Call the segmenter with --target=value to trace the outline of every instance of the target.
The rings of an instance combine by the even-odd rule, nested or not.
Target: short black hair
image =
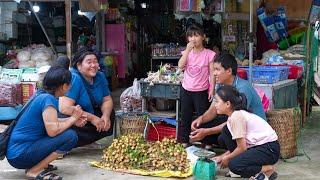
[[[71,72],[63,67],[59,66],[54,66],[50,68],[46,74],[43,80],[43,89],[51,93],[53,93],[60,87],[65,84],[70,84],[71,82]]]
[[[203,36],[205,35],[204,30],[198,25],[194,24],[190,26],[187,30],[186,34],[186,38],[190,37],[194,35],[198,35]]]
[[[72,67],[75,69],[77,69],[77,65],[78,63],[82,63],[82,62],[88,54],[89,55],[95,55],[97,59],[98,59],[98,58],[97,54],[92,51],[91,51],[86,48],[82,48],[84,49],[78,49],[80,50],[76,53],[75,54],[72,60]]]
[[[225,102],[229,101],[230,102],[233,109],[234,110],[246,110],[247,112],[247,100],[245,94],[241,93],[234,87],[230,85],[222,85],[224,86],[219,87],[216,93],[217,93],[218,96]]]
[[[69,69],[70,65],[70,60],[67,56],[63,55],[64,56],[60,56],[54,61],[53,62],[51,66],[58,66],[62,67],[66,69]]]
[[[231,68],[232,71],[232,75],[236,76],[237,75],[237,71],[238,65],[236,60],[234,56],[228,53],[223,53],[225,54],[222,54],[215,59],[214,63],[220,63],[222,67],[226,70],[230,68]]]

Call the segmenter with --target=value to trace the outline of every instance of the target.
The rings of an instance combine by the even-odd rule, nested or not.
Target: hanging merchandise
[[[266,31],[265,31],[269,42],[277,42],[279,40],[279,36],[277,30],[275,26],[274,18],[270,17],[268,17],[263,20],[266,26]]]
[[[288,24],[285,12],[285,10],[284,6],[281,6],[277,8],[278,17],[279,15],[280,17],[282,22],[286,30],[288,25]]]
[[[288,36],[284,23],[283,25],[283,21],[281,17],[279,16],[274,16],[275,26],[280,39],[286,38]]]
[[[180,11],[191,11],[192,9],[192,0],[179,0],[180,4]]]
[[[320,0],[313,0],[312,3],[312,5],[309,17],[309,21],[312,25],[313,24],[318,20],[318,17],[320,13]]]

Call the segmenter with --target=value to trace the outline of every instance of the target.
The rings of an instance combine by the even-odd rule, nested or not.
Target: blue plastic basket
[[[252,69],[252,79],[253,83],[267,84],[271,84],[284,80],[288,79],[289,69],[289,67],[285,66],[254,66]],[[244,68],[247,72],[248,75],[249,73],[249,68]]]

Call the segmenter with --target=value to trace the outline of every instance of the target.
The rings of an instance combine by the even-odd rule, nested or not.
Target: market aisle
[[[303,134],[303,140],[306,153],[310,156],[311,160],[310,162],[305,156],[301,156],[297,162],[293,163],[287,163],[280,161],[278,166],[279,180],[286,179],[294,180],[319,179],[320,173],[319,171],[320,167],[320,129],[320,110],[316,110],[312,115],[304,133]],[[74,179],[85,180],[92,179],[96,180],[109,179],[125,180],[129,179],[131,180],[142,179],[144,180],[164,179],[162,178],[145,177],[112,172],[96,168],[90,167],[89,162],[95,160],[99,160],[101,156],[102,150],[97,149],[79,148],[72,151],[71,154],[64,159],[56,161],[54,164],[59,167],[58,174],[64,177],[64,179]],[[0,179],[24,179],[24,170],[16,170],[9,165],[6,160],[0,161]],[[224,172],[218,172],[218,179],[226,180],[231,178],[223,177]],[[110,143],[112,139],[108,139],[103,142],[106,143]],[[294,158],[289,161],[293,161],[296,159]],[[192,177],[186,179],[193,179]]]

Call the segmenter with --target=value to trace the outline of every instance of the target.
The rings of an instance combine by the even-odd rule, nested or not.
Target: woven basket
[[[120,131],[120,135],[124,135],[136,133],[143,134],[144,132],[144,131],[148,117],[146,114],[124,114],[126,115],[122,115],[119,117]]]
[[[280,153],[282,158],[287,159],[285,158],[290,158],[296,156],[297,150],[297,140],[300,128],[301,113],[299,109],[293,108],[289,108],[291,109],[286,109],[274,110],[268,111],[266,115],[267,115],[268,122],[276,132],[278,136],[278,140],[280,144]]]

